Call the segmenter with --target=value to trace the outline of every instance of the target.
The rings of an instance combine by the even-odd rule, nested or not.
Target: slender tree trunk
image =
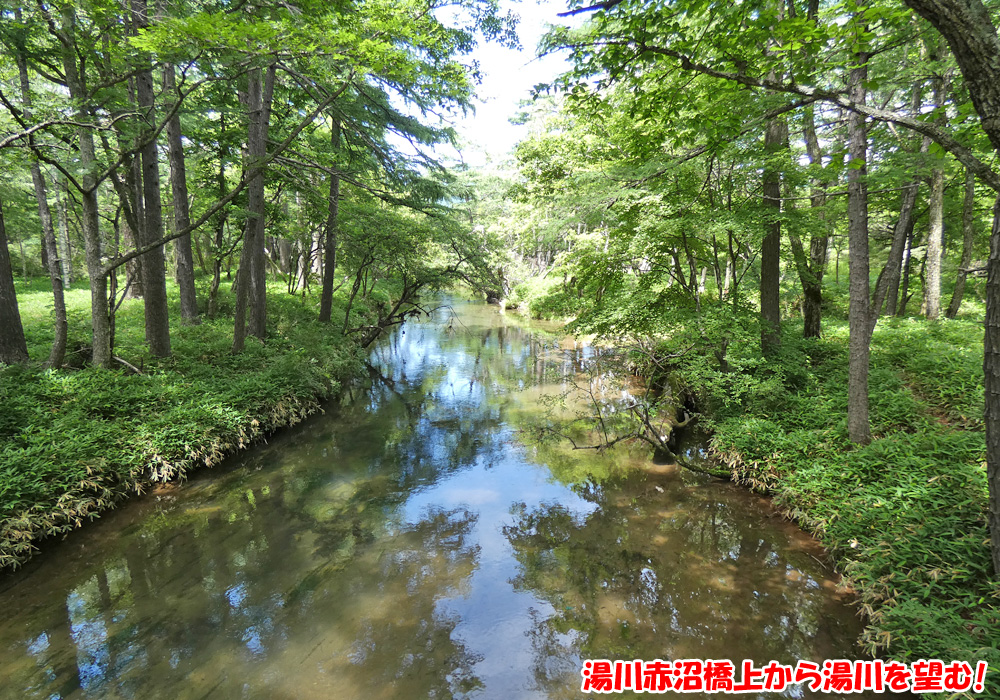
[[[322,233],[318,230],[314,230],[311,235],[310,255],[311,265],[311,273],[322,280],[323,274],[323,259],[321,254],[323,243]]]
[[[850,112],[848,120],[849,153],[848,172],[849,305],[848,433],[852,442],[862,444],[870,443],[868,380],[870,360],[870,341],[869,320],[870,304],[867,180],[867,131],[865,118],[856,112]],[[859,50],[853,54],[854,67],[850,71],[848,87],[849,97],[855,104],[866,105],[867,54]],[[862,12],[865,4],[859,0],[857,11]]]
[[[332,298],[336,265],[336,257],[340,179],[339,175],[331,174],[328,202],[328,214],[325,231],[325,241],[323,281],[319,319],[322,323],[331,321],[332,305]],[[338,120],[331,119],[331,143],[334,154],[339,151],[340,143],[340,125]]]
[[[248,217],[246,223],[236,287],[236,307],[233,352],[242,351],[247,333],[263,339],[265,335],[266,311],[264,247],[265,202],[264,195],[265,181],[261,172],[251,180],[247,188],[248,196]],[[250,71],[245,100],[248,112],[248,135],[244,166],[244,172],[248,171],[265,156],[269,117],[275,77],[275,67],[272,63],[267,69],[266,78],[259,67]]]
[[[989,11],[980,0],[903,0],[906,4],[930,22],[945,37],[960,68],[982,125],[996,154],[1000,154],[1000,41]],[[995,576],[1000,577],[1000,194],[994,205],[987,273],[987,290],[984,344],[985,404],[985,424],[987,455],[987,477],[989,488],[989,525],[991,536],[991,550]]]
[[[927,244],[924,262],[926,275],[923,287],[923,310],[927,318],[936,319],[940,316],[941,292],[941,270],[943,254],[944,232],[944,170],[943,157],[938,157],[934,162],[929,180],[929,227]],[[947,117],[942,108],[949,81],[946,77],[935,75],[932,79],[932,99],[934,108],[940,110],[935,122],[942,127],[947,126]],[[926,58],[935,63],[944,49],[940,38],[933,38],[926,41]],[[922,152],[927,153],[930,145],[930,139],[926,137],[923,140]],[[914,114],[919,110],[919,101],[914,93]]]
[[[31,174],[42,230],[43,252],[53,292],[53,308],[55,316],[54,339],[47,365],[51,368],[58,368],[62,366],[65,355],[68,331],[68,325],[62,277],[51,212],[48,204],[46,184],[38,161],[33,159],[31,163]],[[26,121],[31,121],[32,102],[26,56],[18,46],[17,61],[22,99],[23,114]],[[21,14],[19,9],[15,11],[16,20],[21,20]]]
[[[235,283],[234,338],[232,352],[237,353],[243,351],[247,328],[247,305],[249,297],[249,278],[250,258],[253,254],[253,237],[255,230],[251,223],[255,215],[257,181],[262,179],[262,174],[254,178],[247,188],[249,215],[244,226],[243,244]],[[256,123],[259,118],[261,109],[261,74],[259,67],[249,70],[247,91],[239,96],[247,111],[247,126],[248,136],[244,156],[243,171],[248,172],[252,167],[252,149],[257,130]],[[261,200],[263,187],[261,187]]]
[[[139,258],[135,258],[125,263],[126,278],[128,286],[123,292],[124,299],[143,298],[143,289],[142,266]],[[127,217],[123,217],[121,224],[121,243],[124,250],[139,248],[141,239],[131,225]],[[126,190],[133,189],[126,185]]]
[[[222,265],[224,260],[223,249],[226,220],[226,214],[221,214],[218,219],[215,228],[215,233],[213,261],[212,281],[210,286],[207,313],[210,318],[215,318],[217,310],[218,291],[221,284]],[[220,185],[220,191],[225,190],[224,181]]]
[[[768,159],[763,176],[763,206],[771,212],[765,215],[764,234],[761,255],[760,303],[761,309],[761,346],[765,357],[771,357],[780,347],[780,306],[779,301],[781,212],[781,171],[775,162],[778,153],[784,146],[787,140],[787,127],[783,119],[775,118],[768,121],[765,132],[764,143],[765,155]]]
[[[98,184],[95,177],[96,159],[90,115],[87,106],[89,95],[83,77],[79,74],[77,60],[78,53],[75,38],[75,8],[70,4],[61,7],[62,24],[60,31],[63,51],[62,60],[68,91],[77,106],[75,116],[78,126],[80,182],[82,203],[81,224],[91,293],[92,337],[92,361],[94,365],[107,368],[111,363],[111,336],[106,277],[101,258],[100,226],[98,200]]]
[[[120,238],[115,241],[119,253],[140,247],[144,238],[139,230],[145,225],[145,210],[143,202],[141,159],[134,155],[127,165],[124,182],[117,174],[111,176],[112,183],[118,195],[123,219],[120,224]],[[127,286],[123,292],[124,299],[143,298],[142,257],[136,257],[125,263]],[[133,147],[125,144],[125,139],[120,136],[119,141],[122,150]],[[130,96],[135,104],[134,90],[130,88]]]
[[[167,122],[166,128],[173,204],[174,231],[185,230],[190,224],[190,219],[185,159],[179,113],[175,113]],[[198,312],[194,273],[194,261],[192,247],[192,237],[190,233],[175,239],[176,280],[179,288],[182,323],[193,324],[198,323]],[[168,100],[167,109],[172,109],[174,100],[177,99],[174,65],[165,63],[163,70],[164,90]]]
[[[900,235],[903,237],[903,251],[898,271],[889,281],[886,294],[884,310],[885,315],[892,316],[897,315],[900,290],[900,281],[902,276],[904,283],[908,288],[908,277],[912,238],[914,223],[913,216],[917,192],[919,188],[919,180],[915,180],[903,194],[901,200],[900,213],[894,228],[893,239]]]
[[[19,311],[3,214],[2,202],[0,202],[0,363],[12,364],[28,362],[29,358],[22,324]]]
[[[287,275],[292,275],[292,241],[287,238],[281,238],[278,243],[279,261],[279,265],[281,272]]]
[[[44,233],[40,233],[39,243],[40,245],[40,255],[42,267],[44,270],[48,270],[48,252],[45,245]],[[22,276],[26,281],[28,277],[27,264],[27,258],[23,252],[23,238],[19,238],[19,248],[21,249],[22,271]]]
[[[873,296],[869,322],[870,332],[873,331],[887,299],[896,299],[904,256],[909,245],[908,240],[913,228],[913,216],[917,194],[919,189],[919,181],[915,181],[903,192],[900,210],[900,215],[894,228],[891,246],[885,265],[880,273]]]
[[[157,357],[167,357],[171,355],[169,324],[169,317],[164,266],[164,248],[160,245],[142,256],[142,266],[146,337],[151,353]],[[140,240],[143,245],[148,245],[162,238],[164,234],[160,188],[158,152],[155,140],[151,140],[140,151],[142,174],[142,196],[144,208],[144,225],[140,226]],[[152,71],[148,56],[139,59],[145,63],[136,75],[136,90],[138,104],[144,123],[141,133],[141,139],[148,139],[152,135],[155,115]],[[149,27],[147,0],[131,0],[131,9],[137,30]]]
[[[943,216],[944,188],[944,172],[942,167],[935,167],[932,172],[930,180],[929,221],[928,239],[925,262],[926,267],[924,293],[925,314],[928,319],[937,319],[940,315],[941,279],[941,270],[943,250],[944,223]]]
[[[991,550],[995,576],[1000,578],[1000,193],[994,204],[989,257],[987,263],[987,297],[984,346],[985,404],[985,425],[987,456],[987,475],[989,494],[989,527],[991,535]],[[996,128],[1000,133],[1000,122]],[[1000,154],[1000,145],[996,149]]]
[[[966,282],[967,270],[971,265],[974,241],[975,177],[971,170],[966,169],[965,176],[965,184],[963,210],[963,245],[961,258],[955,286],[946,317],[953,320],[960,310]]]
[[[907,304],[910,297],[909,287],[909,283],[912,267],[912,252],[914,237],[914,231],[912,223],[907,232],[906,237],[904,256],[902,264],[902,280],[899,292],[899,297],[898,306],[895,311],[896,317],[905,317]]]
[[[266,276],[265,243],[265,206],[264,193],[265,181],[263,174],[257,179],[256,203],[251,221],[255,230],[253,254],[251,258],[249,303],[250,307],[249,333],[262,340],[266,337]],[[257,143],[254,147],[254,161],[262,159],[266,156],[268,135],[276,72],[276,66],[272,64],[266,69],[261,94],[261,107],[258,128]]]
[[[60,182],[57,178],[57,191],[56,202],[59,231],[60,247],[60,256],[64,285],[69,286],[73,283],[72,270],[72,249],[70,239],[65,187],[65,182]]]
[[[309,245],[300,240],[296,242],[298,254],[297,286],[303,289],[303,293],[308,287],[309,277],[312,261],[311,249]]]
[[[804,322],[803,337],[821,337],[822,282],[827,262],[827,253],[829,242],[825,212],[827,184],[814,179],[811,186],[810,204],[821,220],[824,234],[811,236],[809,254],[807,258],[801,242],[796,234],[790,236],[795,260],[803,290],[803,302],[802,307]],[[813,107],[805,108],[803,133],[810,162],[815,167],[822,167],[822,153],[815,129]]]

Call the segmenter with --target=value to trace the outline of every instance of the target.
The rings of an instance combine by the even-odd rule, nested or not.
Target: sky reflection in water
[[[166,487],[55,545],[22,572],[0,580],[0,698],[269,698],[579,698],[581,658],[752,658],[759,662],[855,658],[859,623],[819,559],[823,553],[798,530],[777,518],[765,500],[728,485],[648,462],[647,456],[618,448],[609,456],[525,443],[519,431],[544,419],[538,396],[560,392],[593,352],[581,344],[530,331],[486,306],[455,302],[456,316],[447,308],[398,332],[372,355],[379,376],[371,388],[218,469],[203,471],[185,485]]]

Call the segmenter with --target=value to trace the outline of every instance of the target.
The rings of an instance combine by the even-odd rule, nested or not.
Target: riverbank
[[[231,355],[232,297],[220,292],[219,315],[194,326],[171,325],[173,356],[162,361],[150,357],[144,343],[142,301],[127,301],[118,312],[116,354],[140,370],[140,375],[126,369],[104,370],[87,366],[89,293],[82,285],[67,292],[70,323],[68,367],[57,372],[40,369],[51,343],[51,291],[39,281],[17,288],[32,364],[0,369],[0,570],[16,567],[36,552],[41,539],[75,529],[130,496],[141,493],[156,483],[183,477],[190,469],[215,463],[279,428],[295,424],[339,392],[344,383],[362,371],[361,353],[353,340],[342,336],[338,326],[318,323],[314,298],[291,296],[276,289],[268,298],[269,336],[265,343],[249,339],[244,353]],[[179,319],[175,288],[171,287],[173,319]]]
[[[1000,585],[993,579],[990,555],[983,421],[983,330],[981,320],[881,319],[874,333],[869,393],[874,442],[861,448],[849,442],[846,423],[848,330],[846,320],[831,314],[824,318],[823,339],[803,339],[801,322],[785,321],[780,355],[765,363],[752,333],[729,345],[727,359],[730,372],[721,372],[710,348],[671,359],[672,379],[698,397],[701,427],[711,431],[710,451],[732,470],[732,479],[753,490],[769,493],[784,513],[823,542],[846,582],[856,591],[866,627],[859,641],[865,653],[909,662],[937,658],[988,662],[987,693],[1000,698]],[[530,312],[541,316],[566,315],[558,294],[532,301]]]
[[[827,319],[823,339],[803,340],[794,327],[784,334],[782,354],[774,369],[737,407],[725,405],[719,392],[725,385],[702,386],[712,417],[712,451],[733,468],[733,479],[753,489],[770,492],[784,512],[817,537],[833,555],[844,578],[856,590],[867,626],[860,641],[866,653],[910,662],[927,658],[989,662],[988,692],[999,695],[1000,584],[993,580],[989,548],[984,432],[982,428],[982,325],[969,320],[929,322],[911,318],[881,320],[873,340],[870,385],[873,442],[861,448],[848,442],[846,426],[847,380],[847,323]]]

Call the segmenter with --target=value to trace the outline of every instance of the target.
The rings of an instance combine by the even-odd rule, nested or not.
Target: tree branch
[[[261,175],[267,166],[284,151],[313,120],[346,89],[349,83],[345,82],[341,89],[330,94],[321,102],[303,119],[275,149],[250,170],[244,174],[240,181],[228,194],[213,205],[197,220],[186,227],[130,252],[112,259],[103,269],[105,275],[129,261],[161,246],[170,241],[188,234],[197,229],[237,196],[253,179]]]

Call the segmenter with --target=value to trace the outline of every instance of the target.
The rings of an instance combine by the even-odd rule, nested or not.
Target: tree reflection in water
[[[766,504],[731,499],[730,486],[685,473],[657,474],[636,472],[580,485],[578,493],[598,507],[583,516],[555,502],[528,508],[522,502],[512,506],[513,523],[503,529],[521,566],[511,582],[516,589],[529,590],[550,602],[556,614],[540,621],[532,636],[536,679],[554,698],[579,671],[579,658],[637,659],[733,659],[752,658],[761,665],[772,659],[793,664],[800,659],[820,659],[844,656],[844,641],[857,629],[856,622],[843,614],[844,602],[816,558],[819,549],[794,528],[770,521]]]
[[[57,544],[24,571],[0,580],[0,698],[118,698],[188,700],[207,698],[579,698],[581,655],[617,658],[694,657],[795,660],[849,655],[858,626],[802,533],[774,520],[760,500],[734,488],[672,472],[651,471],[646,454],[573,452],[556,445],[524,445],[518,430],[548,419],[538,398],[567,390],[593,353],[585,344],[531,332],[483,306],[465,305],[453,324],[449,310],[397,332],[372,354],[372,388],[355,393],[349,408],[312,419],[220,469],[204,471],[186,484],[164,488]]]

